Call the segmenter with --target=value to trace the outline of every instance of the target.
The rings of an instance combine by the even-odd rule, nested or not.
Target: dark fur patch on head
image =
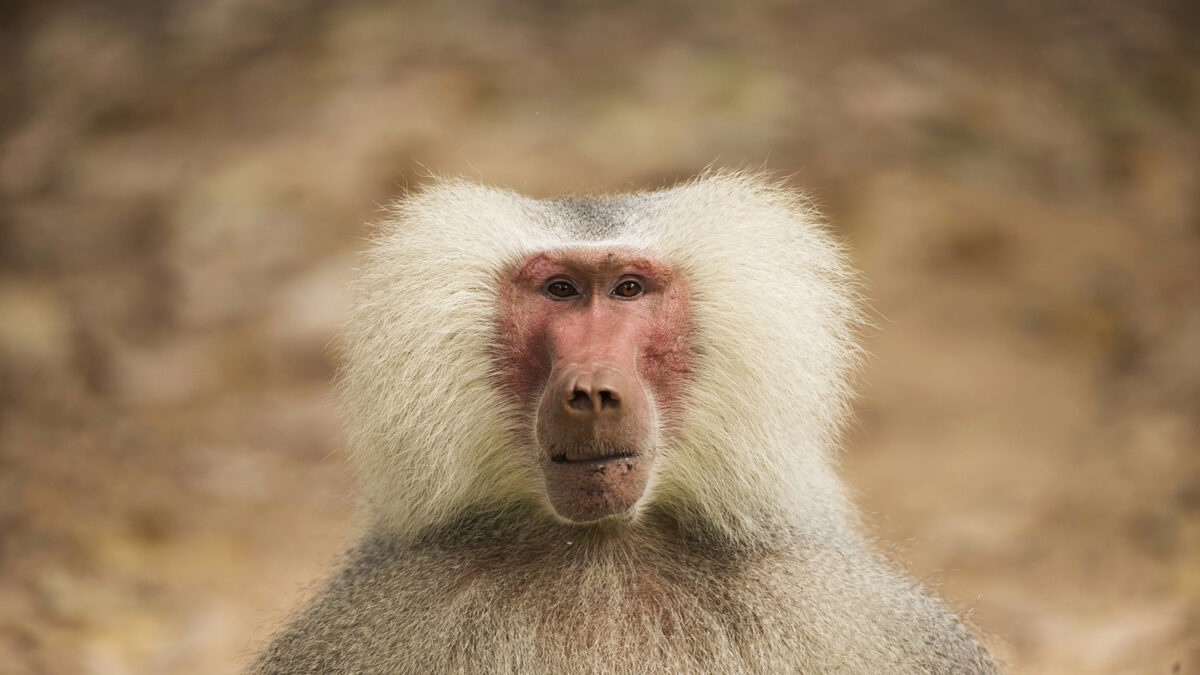
[[[599,197],[571,197],[550,201],[549,205],[561,215],[561,226],[573,237],[583,240],[601,240],[618,236],[629,228],[632,205],[628,199],[618,201],[611,198]]]

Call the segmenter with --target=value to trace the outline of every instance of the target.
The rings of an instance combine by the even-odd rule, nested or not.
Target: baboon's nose
[[[562,402],[564,411],[570,416],[581,421],[589,419],[597,420],[603,417],[619,416],[621,411],[622,391],[627,388],[626,378],[620,371],[606,366],[592,367],[584,366],[563,374]]]
[[[653,421],[650,403],[640,382],[633,373],[604,362],[572,363],[552,375],[540,403],[537,418],[538,439],[551,459],[560,458],[564,461],[588,460],[620,455],[632,455],[642,452],[650,441]]]

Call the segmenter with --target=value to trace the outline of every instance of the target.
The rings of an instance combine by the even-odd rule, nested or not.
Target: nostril
[[[618,408],[620,405],[620,398],[615,392],[605,389],[604,389],[599,392],[601,408]]]
[[[567,401],[567,406],[573,410],[582,411],[589,411],[592,407],[592,402],[587,392],[577,389],[573,393],[572,397]]]

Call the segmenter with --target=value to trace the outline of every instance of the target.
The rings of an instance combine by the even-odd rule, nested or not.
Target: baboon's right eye
[[[557,280],[547,285],[545,289],[548,294],[556,298],[563,299],[573,297],[579,295],[578,290],[569,282],[562,280]]]

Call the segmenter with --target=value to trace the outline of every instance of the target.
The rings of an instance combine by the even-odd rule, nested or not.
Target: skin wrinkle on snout
[[[664,262],[640,252],[614,248],[539,252],[529,256],[501,280],[500,346],[497,353],[501,388],[517,401],[532,401],[535,462],[542,468],[547,499],[559,516],[577,523],[630,513],[644,494],[659,448],[664,405],[672,405],[690,371],[689,344],[675,340],[675,350],[643,349],[643,342],[652,346],[664,336],[689,335],[690,325],[686,288],[681,275]],[[634,297],[614,296],[611,288],[634,279],[641,289]],[[567,281],[575,293],[563,298],[551,296],[546,287],[557,281]]]

